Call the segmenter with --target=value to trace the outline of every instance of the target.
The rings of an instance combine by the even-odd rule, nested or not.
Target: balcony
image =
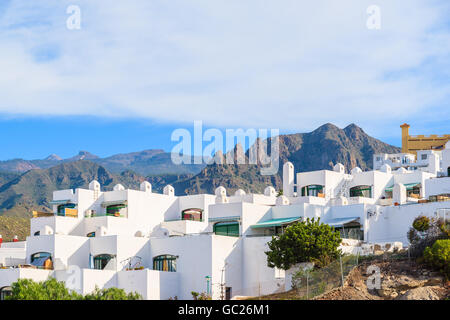
[[[32,211],[32,218],[36,218],[49,217],[58,216],[65,217],[78,218],[78,211],[79,210],[66,208],[65,210],[57,213],[48,212]]]
[[[391,198],[388,198],[384,199],[379,199],[379,204],[382,206],[389,206],[393,205],[393,199]]]
[[[58,216],[63,216],[67,217],[78,218],[78,211],[77,209],[65,208],[64,211],[60,212],[57,213]]]
[[[32,218],[50,217],[51,217],[55,215],[54,213],[42,212],[36,211],[32,211]]]
[[[207,226],[207,223],[203,221],[187,220],[181,219],[177,219],[175,220],[170,220],[162,222],[161,225],[163,228],[167,228],[169,231],[181,234],[195,234],[203,232]]]

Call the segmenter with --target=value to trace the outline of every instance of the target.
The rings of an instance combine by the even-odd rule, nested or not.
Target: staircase
[[[338,192],[337,191],[336,198],[345,197],[349,197],[349,186],[352,180],[353,180],[353,176],[348,176],[350,177],[344,177],[343,182],[342,182]]]

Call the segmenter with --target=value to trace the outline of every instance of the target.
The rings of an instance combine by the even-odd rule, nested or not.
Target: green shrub
[[[427,264],[436,269],[441,271],[445,275],[447,279],[450,278],[450,239],[444,240],[438,240],[433,244],[431,248],[427,247],[424,252],[424,260]]]
[[[424,232],[430,228],[430,220],[428,217],[424,216],[418,216],[414,221],[412,225],[414,229],[420,232]]]
[[[30,279],[20,279],[16,282],[11,285],[12,294],[7,300],[79,300],[83,297],[72,291],[68,290],[63,282],[58,282],[55,278],[51,278],[43,282],[35,282]]]
[[[64,282],[60,282],[53,278],[49,278],[48,280],[41,282],[36,282],[30,279],[20,279],[11,285],[12,295],[8,297],[8,300],[138,300],[142,298],[138,293],[126,293],[123,289],[113,288],[99,290],[97,287],[93,293],[84,296],[70,290],[66,287]]]
[[[191,295],[192,295],[194,300],[212,300],[212,297],[209,295],[205,293],[204,292],[200,293],[193,291],[192,290]]]
[[[443,220],[444,219],[431,218],[423,216],[418,216],[414,221],[412,225],[407,234],[407,236],[411,244],[409,250],[410,256],[415,258],[419,258],[423,256],[425,248],[430,247],[438,240],[449,239],[449,233],[446,227],[447,226]]]
[[[325,266],[335,259],[339,257],[340,251],[338,248],[341,242],[340,233],[330,226],[326,224],[321,224],[319,220],[309,219],[296,223],[286,228],[283,234],[272,238],[268,245],[270,251],[265,252],[267,256],[268,266],[272,268],[275,267],[286,270],[298,263],[307,262],[313,262],[317,268]]]
[[[140,300],[143,298],[137,293],[127,293],[122,289],[116,288],[100,289],[96,287],[94,291],[94,292],[91,293],[86,295],[83,299],[84,300]]]

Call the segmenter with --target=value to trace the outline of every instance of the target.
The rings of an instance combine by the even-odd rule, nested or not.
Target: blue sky
[[[368,133],[389,143],[400,145],[400,123],[409,122],[413,134],[450,133],[450,80],[450,3],[445,0],[420,1],[384,0],[375,1],[381,11],[381,30],[369,30],[366,26],[367,8],[375,2],[362,0],[324,1],[272,0],[201,0],[193,1],[171,0],[130,0],[126,1],[86,0],[2,0],[0,6],[0,158],[42,158],[53,152],[67,158],[80,150],[88,150],[101,156],[153,148],[172,149],[170,135],[175,128],[192,128],[194,120],[202,120],[208,128],[279,128],[281,133],[308,132],[328,121],[342,127],[355,122]],[[66,26],[68,5],[77,4],[81,11],[81,30],[69,30]]]

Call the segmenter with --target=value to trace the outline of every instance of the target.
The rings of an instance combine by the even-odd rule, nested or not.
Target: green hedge
[[[448,280],[450,277],[450,239],[443,240],[438,240],[433,244],[431,248],[427,247],[424,252],[424,261],[432,267],[441,271],[446,277]]]

